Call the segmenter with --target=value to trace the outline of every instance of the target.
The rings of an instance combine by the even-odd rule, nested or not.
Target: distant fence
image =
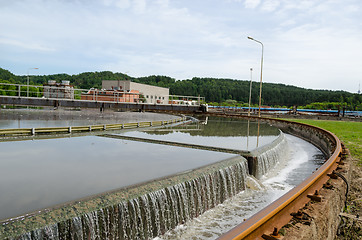
[[[283,114],[297,113],[312,114],[316,114],[337,115],[341,115],[343,114],[343,110],[341,108],[338,112],[338,110],[329,110],[307,109],[299,109],[283,108],[261,107],[260,110],[264,112]],[[249,107],[224,106],[213,106],[209,105],[208,107],[210,110],[219,111],[242,111],[244,112],[249,110]],[[362,111],[349,111],[345,110],[344,114],[348,116],[362,117]],[[253,114],[259,111],[259,107],[251,107],[250,110]]]
[[[85,101],[86,100],[92,102],[102,101],[106,102],[119,103],[119,102],[134,103],[137,98],[137,102],[144,103],[148,103],[146,98],[140,97],[135,98],[134,95],[143,95],[127,91],[122,92],[122,91],[103,90],[93,89],[83,89],[73,88],[73,86],[67,85],[59,87],[46,85],[44,86],[28,85],[4,83],[0,83],[0,95],[7,96],[20,97],[41,98],[58,99],[81,100],[83,95]],[[166,96],[159,96],[168,99],[168,104],[174,105],[199,106],[206,101],[204,97],[196,96],[168,95]],[[104,92],[107,92],[107,98],[104,97]],[[156,104],[160,105],[163,103],[158,103]],[[112,92],[112,94],[108,93]]]

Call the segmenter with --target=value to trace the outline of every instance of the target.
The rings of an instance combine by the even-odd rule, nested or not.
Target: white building
[[[145,84],[137,83],[129,81],[115,80],[103,80],[102,83],[102,89],[111,90],[111,89],[118,90],[122,90],[128,92],[132,90],[137,90],[144,98],[146,102],[147,103],[168,104],[169,102],[169,89],[167,88],[159,87]]]
[[[64,80],[61,81],[61,83],[58,83],[54,80],[49,80],[48,83],[43,85],[44,97],[47,98],[57,98],[74,99],[74,90],[73,86],[69,85],[70,81]]]

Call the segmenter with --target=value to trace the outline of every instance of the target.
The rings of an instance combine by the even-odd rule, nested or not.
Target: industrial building
[[[74,90],[73,86],[70,85],[70,81],[64,80],[61,81],[61,83],[57,83],[55,80],[49,80],[48,83],[43,85],[43,93],[45,98],[57,98],[70,99],[74,99]]]
[[[140,95],[142,95],[145,103],[166,104],[170,103],[169,102],[169,89],[167,88],[160,87],[128,81],[120,80],[103,80],[102,83],[102,89],[111,90],[115,90],[123,92],[130,93],[133,91],[138,91]]]
[[[109,90],[105,90],[91,89],[86,93],[82,93],[81,96],[81,100],[89,100],[100,101],[121,102],[127,102],[138,103],[140,99],[139,98],[139,91],[135,90],[125,91],[113,89]]]

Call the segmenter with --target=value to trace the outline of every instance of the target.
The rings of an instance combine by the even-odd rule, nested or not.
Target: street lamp
[[[251,97],[252,85],[252,74],[253,68],[250,68],[250,84],[249,99],[249,105],[248,116],[250,116],[251,101]]]
[[[264,47],[263,43],[249,36],[247,38],[261,44],[262,48],[261,62],[261,66],[260,81],[260,88],[259,103],[259,116],[260,118],[261,106],[261,102],[262,86],[262,78],[263,62],[263,55]]]
[[[38,68],[29,68],[27,71],[27,97],[29,97],[29,71],[32,69],[40,69]]]

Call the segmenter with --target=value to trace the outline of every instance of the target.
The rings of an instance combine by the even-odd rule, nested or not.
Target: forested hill
[[[228,100],[233,100],[240,102],[247,103],[249,96],[249,86],[250,82],[246,80],[218,79],[214,78],[196,78],[178,81],[173,78],[165,76],[153,76],[134,78],[122,73],[114,73],[106,70],[102,72],[87,72],[75,75],[61,74],[36,76],[31,74],[30,79],[31,84],[41,85],[49,80],[69,80],[71,84],[78,88],[86,89],[93,88],[101,88],[101,84],[102,80],[130,80],[136,82],[170,88],[170,94],[177,95],[183,95],[200,96],[205,97],[206,102],[222,102]],[[344,91],[314,90],[281,84],[263,83],[262,96],[263,105],[276,106],[280,106],[305,105],[316,102],[335,102],[344,103],[350,107],[354,108],[362,103],[362,95],[349,93]],[[27,76],[17,76],[4,69],[0,68],[0,81],[4,82],[25,84]],[[257,105],[259,93],[259,82],[253,82],[252,93],[252,103]]]

